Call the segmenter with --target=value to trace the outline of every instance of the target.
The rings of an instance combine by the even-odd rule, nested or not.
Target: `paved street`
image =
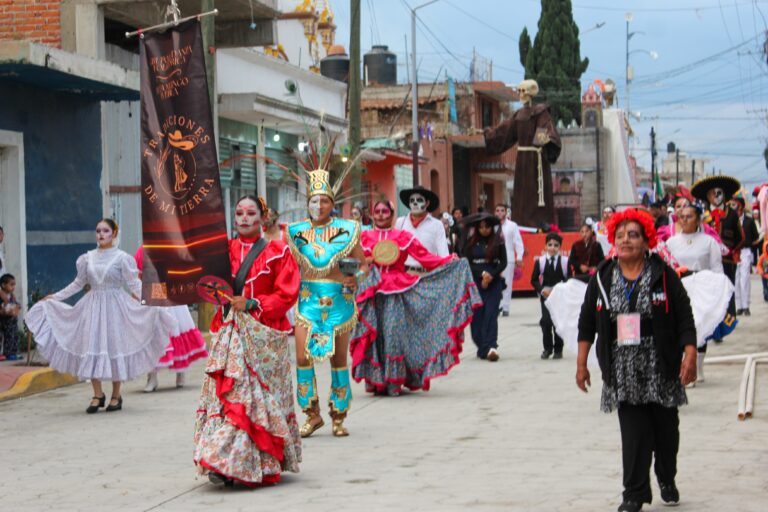
[[[540,361],[539,304],[532,299],[514,299],[512,316],[500,319],[502,360],[495,364],[474,359],[472,342],[468,338],[463,363],[447,377],[435,380],[432,391],[393,398],[368,397],[359,384],[354,387],[355,398],[348,423],[350,438],[333,439],[328,425],[304,443],[304,461],[300,474],[287,474],[279,486],[255,490],[215,488],[196,476],[192,461],[192,429],[203,364],[196,365],[188,376],[188,387],[171,391],[172,375],[161,374],[162,390],[149,396],[140,392],[144,382],[128,383],[123,412],[89,416],[83,413],[91,394],[89,385],[82,384],[0,404],[0,509],[7,511],[183,511],[212,510],[395,511],[408,510],[613,511],[620,501],[621,481],[620,443],[617,417],[599,412],[599,370],[593,371],[593,390],[585,396],[574,385],[575,358],[568,353],[563,361]],[[707,365],[706,383],[688,392],[690,405],[681,409],[682,438],[678,482],[682,497],[681,511],[765,511],[768,488],[768,367],[760,367],[754,420],[736,421],[737,397],[742,365]],[[711,356],[768,349],[768,307],[758,295],[759,281],[753,281],[753,313],[723,345],[711,348]],[[330,384],[326,365],[318,372],[323,398]],[[654,484],[655,503],[643,510],[663,510]]]

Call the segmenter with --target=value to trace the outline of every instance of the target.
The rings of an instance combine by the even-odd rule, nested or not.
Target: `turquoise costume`
[[[334,217],[328,224],[314,228],[309,220],[291,224],[288,228],[288,237],[289,245],[299,265],[302,275],[296,317],[297,322],[308,329],[307,354],[312,360],[320,362],[335,354],[335,335],[349,332],[355,327],[357,312],[354,293],[344,294],[340,283],[325,278],[335,267],[340,259],[346,257],[359,242],[360,226],[358,222]]]
[[[300,431],[303,438],[307,437],[322,425],[322,421],[311,424],[308,420],[319,416],[318,397],[314,366],[314,362],[322,362],[335,354],[336,337],[352,331],[357,323],[357,308],[354,292],[344,293],[342,284],[328,278],[342,258],[348,257],[359,243],[361,227],[357,221],[331,217],[331,221],[322,226],[313,226],[310,220],[301,221],[288,226],[288,244],[300,268],[301,280],[296,313],[296,324],[307,329],[306,354],[311,366],[297,367],[297,396],[299,405],[309,418]],[[349,371],[346,366],[339,368],[333,366],[329,404],[334,422],[334,436],[348,435],[342,425],[352,398]],[[334,198],[333,191],[328,183],[328,173],[322,169],[309,172],[309,187],[308,196],[323,195]]]

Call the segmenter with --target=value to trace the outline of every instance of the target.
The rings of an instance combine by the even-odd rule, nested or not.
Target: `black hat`
[[[459,222],[467,227],[478,224],[482,221],[485,221],[492,226],[500,225],[500,220],[496,216],[491,214],[487,212],[480,212],[463,217]]]
[[[416,193],[420,194],[426,198],[429,202],[427,209],[430,213],[434,211],[439,207],[439,197],[432,191],[420,185],[418,186],[400,191],[399,195],[401,202],[407,206],[411,206],[409,204],[410,196]]]
[[[733,195],[741,188],[740,182],[733,177],[722,175],[706,177],[698,181],[691,187],[690,192],[694,197],[707,203],[707,192],[713,188],[719,188],[723,190],[726,201],[730,200]]]

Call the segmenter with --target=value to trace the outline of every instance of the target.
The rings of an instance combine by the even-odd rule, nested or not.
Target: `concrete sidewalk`
[[[432,391],[389,398],[367,396],[360,385],[354,385],[355,397],[347,424],[352,436],[333,439],[328,425],[304,443],[304,461],[299,474],[287,474],[278,486],[256,490],[214,488],[203,479],[196,479],[192,459],[192,433],[203,364],[198,364],[189,372],[187,388],[174,390],[172,373],[160,374],[161,390],[151,395],[142,394],[143,381],[126,384],[123,412],[84,414],[92,390],[85,383],[0,404],[0,445],[4,462],[0,465],[0,506],[3,510],[130,511],[296,510],[309,511],[455,511],[470,509],[494,511],[614,511],[621,500],[621,451],[617,416],[599,412],[600,370],[593,371],[593,388],[586,396],[574,386],[575,358],[570,353],[561,361],[541,361],[538,299],[515,299],[511,316],[500,320],[502,358],[497,364],[478,360],[468,338],[462,363],[447,376],[434,381]],[[690,404],[681,409],[681,448],[677,483],[682,495],[681,511],[764,511],[768,502],[768,404],[766,367],[760,371],[754,418],[742,423],[735,418],[742,365],[713,365],[706,368],[707,382],[688,392]],[[768,307],[758,295],[759,282],[754,282],[753,316],[743,319],[735,334],[709,350],[712,356],[768,349]],[[324,416],[329,385],[329,367],[323,364],[317,372]],[[654,484],[655,503],[643,510],[663,510]]]

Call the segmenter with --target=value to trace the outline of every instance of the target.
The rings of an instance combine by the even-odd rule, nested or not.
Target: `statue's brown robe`
[[[550,140],[543,148],[542,157],[544,192],[544,207],[538,207],[538,158],[536,152],[518,152],[516,158],[513,198],[511,209],[513,220],[522,226],[540,228],[542,223],[556,223],[553,195],[553,185],[550,164],[555,162],[559,156],[561,148],[561,142],[546,104],[539,104],[531,107],[525,106],[515,112],[512,117],[493,128],[486,128],[484,132],[487,153],[493,155],[500,154],[515,145],[532,147],[537,128],[544,128]]]

